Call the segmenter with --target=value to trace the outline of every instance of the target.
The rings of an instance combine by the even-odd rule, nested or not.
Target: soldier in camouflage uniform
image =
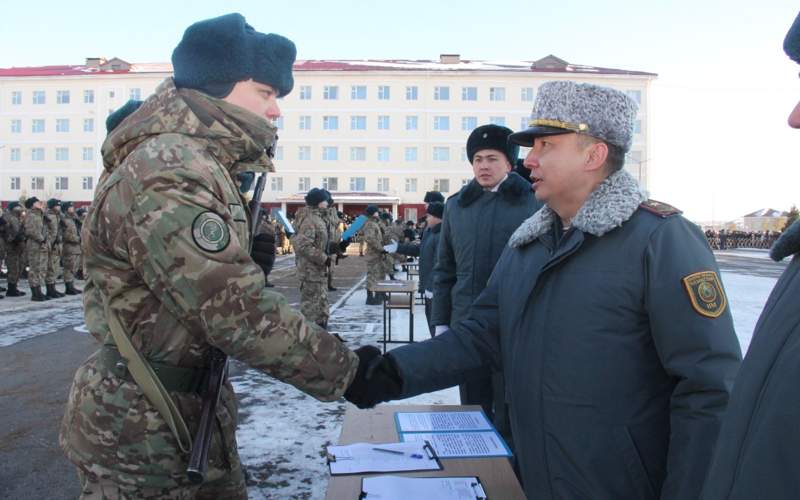
[[[77,273],[81,255],[80,236],[78,226],[78,221],[73,204],[70,202],[64,202],[61,207],[64,212],[61,222],[63,237],[63,255],[62,253],[64,278],[67,295],[79,295],[82,291],[74,286],[75,275]]]
[[[125,366],[111,334],[126,337],[155,370],[193,435],[197,432],[202,396],[198,393],[212,347],[324,401],[336,401],[347,390],[359,367],[363,349],[356,355],[315,324],[289,308],[284,297],[264,287],[264,275],[250,256],[251,233],[246,202],[234,180],[239,172],[271,172],[276,128],[269,120],[280,116],[276,99],[287,94],[293,86],[291,70],[296,55],[294,44],[283,37],[255,32],[238,13],[192,24],[173,54],[174,78],[167,78],[146,101],[108,136],[102,148],[104,168],[82,235],[88,278],[83,295],[87,328],[102,347],[77,369],[60,432],[60,445],[79,470],[84,498],[193,498],[244,499],[247,495],[235,438],[237,419],[236,398],[229,380],[224,382],[217,411],[206,479],[202,485],[190,484],[186,474],[188,453]]]
[[[59,274],[63,240],[63,236],[61,224],[61,201],[56,199],[51,199],[47,201],[48,209],[44,216],[44,220],[47,225],[47,251],[45,276],[46,296],[52,299],[64,297],[64,294],[56,290],[55,285],[56,280]]]
[[[330,240],[329,229],[326,218],[328,214],[328,208],[326,196],[320,188],[312,188],[305,197],[307,207],[299,208],[296,214],[296,233],[292,238],[292,243],[295,250],[297,273],[300,282],[301,302],[301,311],[306,318],[326,329],[329,316],[329,306],[326,285],[326,267],[330,261],[330,257],[327,252]]]
[[[41,287],[47,267],[47,259],[49,254],[47,250],[49,239],[47,226],[44,220],[44,203],[34,196],[26,200],[25,205],[28,210],[24,225],[24,232],[26,240],[26,252],[28,267],[28,280],[32,294],[31,301],[37,301],[50,300],[42,292]]]
[[[6,222],[5,240],[6,244],[8,289],[6,293],[6,297],[13,297],[24,296],[25,292],[19,291],[18,284],[23,268],[23,257],[25,249],[25,239],[24,230],[21,218],[22,210],[22,206],[16,201],[9,204],[5,218]]]
[[[333,280],[334,258],[337,265],[340,253],[339,244],[341,241],[341,231],[339,230],[340,220],[331,195],[327,190],[323,189],[327,199],[328,207],[323,217],[328,227],[329,241],[328,247],[326,251],[329,257],[331,257],[328,261],[326,269],[327,283],[327,291],[334,291],[338,290],[333,285]]]
[[[380,225],[382,232],[382,239],[383,245],[391,244],[395,238],[392,231],[392,217],[391,213],[385,212],[380,213]],[[384,252],[382,259],[384,270],[384,275],[389,275],[390,279],[395,280],[395,261],[394,256],[388,253]]]
[[[386,253],[383,248],[383,232],[382,225],[379,221],[378,208],[373,205],[369,205],[366,210],[368,218],[361,230],[366,247],[367,273],[367,294],[366,305],[376,305],[381,303],[382,299],[382,294],[377,294],[371,291],[377,283],[385,278],[384,257]]]

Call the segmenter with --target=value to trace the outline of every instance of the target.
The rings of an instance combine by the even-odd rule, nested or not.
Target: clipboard
[[[455,489],[461,490],[453,494],[452,498],[464,498],[464,492],[472,491],[475,497],[467,496],[476,500],[489,500],[479,476],[414,477],[400,476],[374,476],[362,479],[359,500],[374,498],[390,500],[412,498],[442,498],[447,499],[444,495]],[[377,490],[376,494],[370,495],[367,490]]]
[[[350,457],[337,457],[335,453],[331,453],[330,448],[350,448],[359,453],[365,453],[360,448],[372,449],[397,447],[399,445],[408,445],[408,443],[391,443],[387,444],[359,443],[341,446],[329,446],[326,450],[326,460],[331,476],[360,475],[370,473],[405,472],[411,472],[434,471],[443,469],[440,459],[429,442],[424,441],[419,449],[424,452],[424,457],[411,460],[405,460],[405,464],[401,463],[399,459],[392,465],[391,455],[387,453],[385,457],[373,454],[362,460],[354,459]],[[336,467],[344,461],[348,461],[344,467]],[[410,465],[413,464],[425,464],[424,468]]]

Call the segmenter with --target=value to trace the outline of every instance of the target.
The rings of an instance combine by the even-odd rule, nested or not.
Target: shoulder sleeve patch
[[[203,250],[212,253],[221,252],[227,247],[230,242],[230,237],[229,228],[221,216],[214,212],[210,211],[206,211],[199,214],[194,220],[192,227],[192,236],[195,244]]]
[[[247,217],[243,207],[241,204],[229,204],[229,210],[234,221],[241,222],[247,222]]]
[[[712,271],[702,271],[684,277],[682,281],[689,296],[690,301],[695,311],[703,316],[713,318],[717,318],[725,311],[727,304],[727,300],[716,272]]]
[[[651,199],[648,199],[640,204],[640,208],[663,218],[683,213],[682,211],[668,204]]]

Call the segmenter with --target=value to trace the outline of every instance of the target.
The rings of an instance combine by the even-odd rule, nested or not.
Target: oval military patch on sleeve
[[[223,251],[228,245],[230,241],[230,235],[229,230],[222,217],[214,212],[207,211],[198,215],[195,219],[192,225],[192,236],[197,246],[206,251],[213,253]]]
[[[716,273],[712,271],[702,271],[690,275],[683,278],[683,282],[689,296],[693,308],[701,315],[712,318],[718,318],[724,311],[727,304],[727,300],[718,277]]]

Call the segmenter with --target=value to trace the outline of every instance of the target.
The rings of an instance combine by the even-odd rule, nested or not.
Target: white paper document
[[[423,478],[392,476],[365,477],[362,481],[362,498],[385,500],[433,499],[440,500],[486,500],[486,493],[477,477],[441,477]]]
[[[458,431],[470,431],[493,430],[492,425],[481,411],[455,411],[451,412],[396,412],[396,420],[398,432],[425,432]]]
[[[436,454],[440,458],[492,457],[505,456],[511,456],[510,451],[500,436],[494,430],[490,431],[457,432],[435,433],[401,433],[400,437],[403,442],[415,442],[426,441],[431,444]]]
[[[349,445],[335,446],[328,446],[327,451],[330,470],[332,475],[343,474],[353,474],[369,472],[386,472],[407,471],[438,470],[442,468],[430,445],[423,440],[415,440],[414,442],[377,444],[371,443],[357,443]]]

